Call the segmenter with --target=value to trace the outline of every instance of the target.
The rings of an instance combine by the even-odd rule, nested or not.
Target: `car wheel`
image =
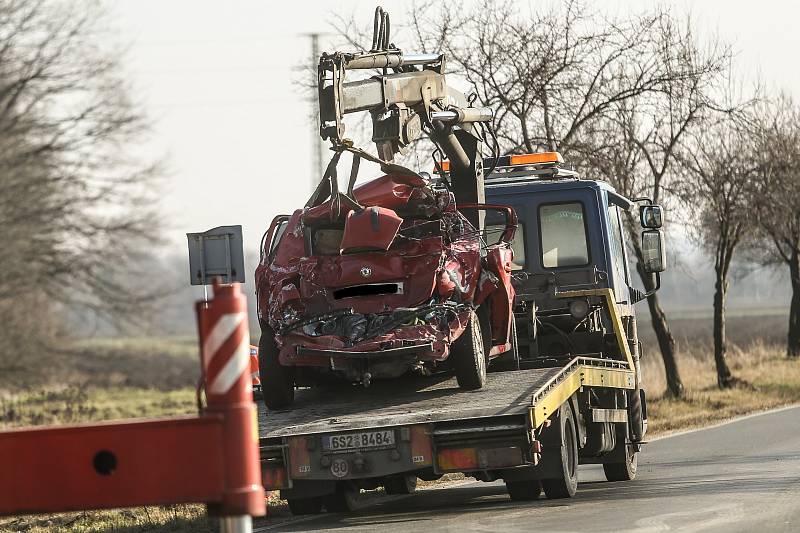
[[[455,371],[455,375],[460,388],[468,390],[481,389],[486,382],[487,364],[482,332],[479,317],[473,310],[470,314],[467,326],[460,337],[452,344],[450,356]]]
[[[325,509],[330,513],[347,512],[357,510],[360,491],[349,483],[345,482],[341,482],[337,484],[335,492],[323,497]]]

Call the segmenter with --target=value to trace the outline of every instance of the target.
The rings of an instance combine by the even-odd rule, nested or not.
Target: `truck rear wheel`
[[[510,498],[515,501],[529,501],[538,499],[541,495],[542,489],[541,480],[517,480],[515,481],[506,481],[505,484]]]
[[[633,442],[641,442],[644,436],[645,431],[644,420],[644,413],[642,399],[642,393],[638,383],[636,387],[633,391],[628,391],[628,399],[629,427],[630,437]]]
[[[358,496],[360,492],[357,488],[346,482],[338,482],[334,493],[323,496],[324,505],[328,512],[334,513],[341,512],[347,512],[354,511],[357,507]]]
[[[390,495],[402,495],[411,494],[415,492],[417,484],[417,477],[413,475],[400,475],[396,476],[392,476],[385,479],[384,486],[386,493]]]
[[[574,496],[577,490],[577,474],[578,460],[577,437],[575,422],[568,403],[564,403],[560,408],[557,422],[560,426],[561,437],[560,456],[559,460],[562,476],[555,479],[542,479],[542,486],[546,495],[550,499],[568,498]]]
[[[480,321],[477,313],[473,311],[470,315],[468,324],[462,334],[451,346],[451,351],[450,355],[459,387],[466,390],[481,389],[486,382],[487,364]]]
[[[634,451],[634,447],[622,439],[616,445],[624,447],[625,462],[604,463],[603,468],[607,481],[629,481],[635,479],[638,467],[638,452]]]
[[[262,386],[263,401],[268,409],[278,409],[290,406],[294,400],[294,378],[292,368],[281,365],[279,361],[279,350],[274,338],[274,331],[268,326],[262,328],[261,338],[259,342],[259,369]]]
[[[305,498],[290,498],[286,500],[293,515],[299,515],[318,514],[322,511],[323,499],[320,495],[315,497]]]

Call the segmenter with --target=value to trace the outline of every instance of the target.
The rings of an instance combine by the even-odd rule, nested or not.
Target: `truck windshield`
[[[556,268],[588,265],[589,259],[583,205],[577,201],[570,203],[564,203],[543,205],[539,207],[539,216],[542,258],[543,268]]]

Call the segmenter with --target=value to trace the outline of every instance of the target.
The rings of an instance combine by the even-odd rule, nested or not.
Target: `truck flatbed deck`
[[[442,422],[526,414],[536,407],[540,409],[538,418],[544,420],[552,411],[547,402],[555,402],[559,405],[582,385],[587,384],[633,388],[633,374],[622,366],[620,361],[582,357],[577,357],[563,366],[496,372],[488,374],[486,384],[481,390],[467,391],[459,389],[454,377],[447,375],[378,382],[369,388],[347,385],[298,390],[292,409],[268,411],[259,403],[259,431],[262,439],[336,431]]]

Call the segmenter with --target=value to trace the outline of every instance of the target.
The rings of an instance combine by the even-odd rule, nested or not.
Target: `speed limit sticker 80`
[[[347,476],[349,469],[349,465],[346,459],[340,458],[336,458],[331,462],[330,470],[333,476],[340,478]]]

